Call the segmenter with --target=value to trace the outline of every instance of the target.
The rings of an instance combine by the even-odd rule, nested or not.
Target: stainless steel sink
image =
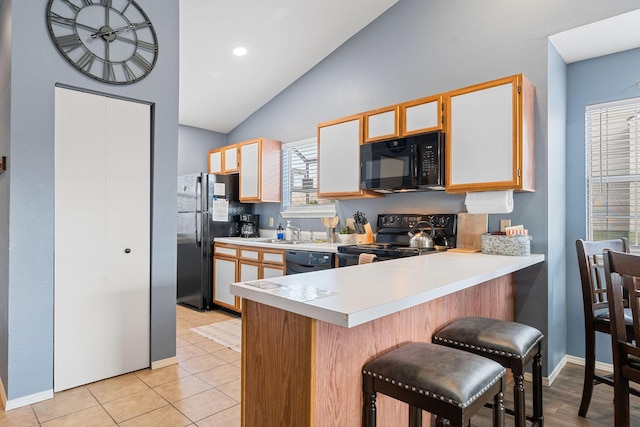
[[[313,241],[309,240],[293,241],[295,240],[284,240],[272,239],[268,242],[276,244],[288,245],[305,244],[309,244],[314,243]]]

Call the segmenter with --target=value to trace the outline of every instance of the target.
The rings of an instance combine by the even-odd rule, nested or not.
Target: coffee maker
[[[259,237],[259,215],[251,214],[239,214],[240,233],[241,237],[248,238]]]

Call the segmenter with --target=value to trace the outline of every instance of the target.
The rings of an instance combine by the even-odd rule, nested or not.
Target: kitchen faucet
[[[292,240],[295,242],[296,241],[301,241],[301,229],[298,227],[294,226],[290,226],[292,236]]]

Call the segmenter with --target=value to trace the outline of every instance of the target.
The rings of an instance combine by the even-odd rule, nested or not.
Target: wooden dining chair
[[[611,327],[614,373],[614,418],[616,427],[630,427],[629,399],[630,391],[630,382],[640,383],[640,348],[636,342],[630,339],[625,318],[625,303],[624,292],[628,297],[628,302],[633,318],[633,330],[636,336],[640,336],[640,256],[616,251],[604,250],[604,267],[606,276],[608,303],[611,316]]]
[[[625,237],[620,239],[597,241],[587,241],[580,239],[576,241],[576,248],[582,287],[583,305],[585,329],[585,364],[583,389],[579,413],[581,417],[586,417],[592,396],[594,385],[602,383],[613,386],[613,375],[603,376],[595,373],[596,353],[596,332],[610,334],[609,308],[607,302],[606,281],[602,259],[603,249],[609,249],[621,252],[629,252],[628,241]],[[627,319],[627,336],[634,337],[630,310],[626,307]],[[640,392],[634,389],[632,393],[640,396]]]

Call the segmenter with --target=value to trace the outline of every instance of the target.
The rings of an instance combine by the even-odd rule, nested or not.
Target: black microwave
[[[440,131],[394,139],[364,144],[360,146],[361,182],[361,190],[371,190],[383,193],[410,191],[444,190],[444,151],[445,147],[444,133]]]

